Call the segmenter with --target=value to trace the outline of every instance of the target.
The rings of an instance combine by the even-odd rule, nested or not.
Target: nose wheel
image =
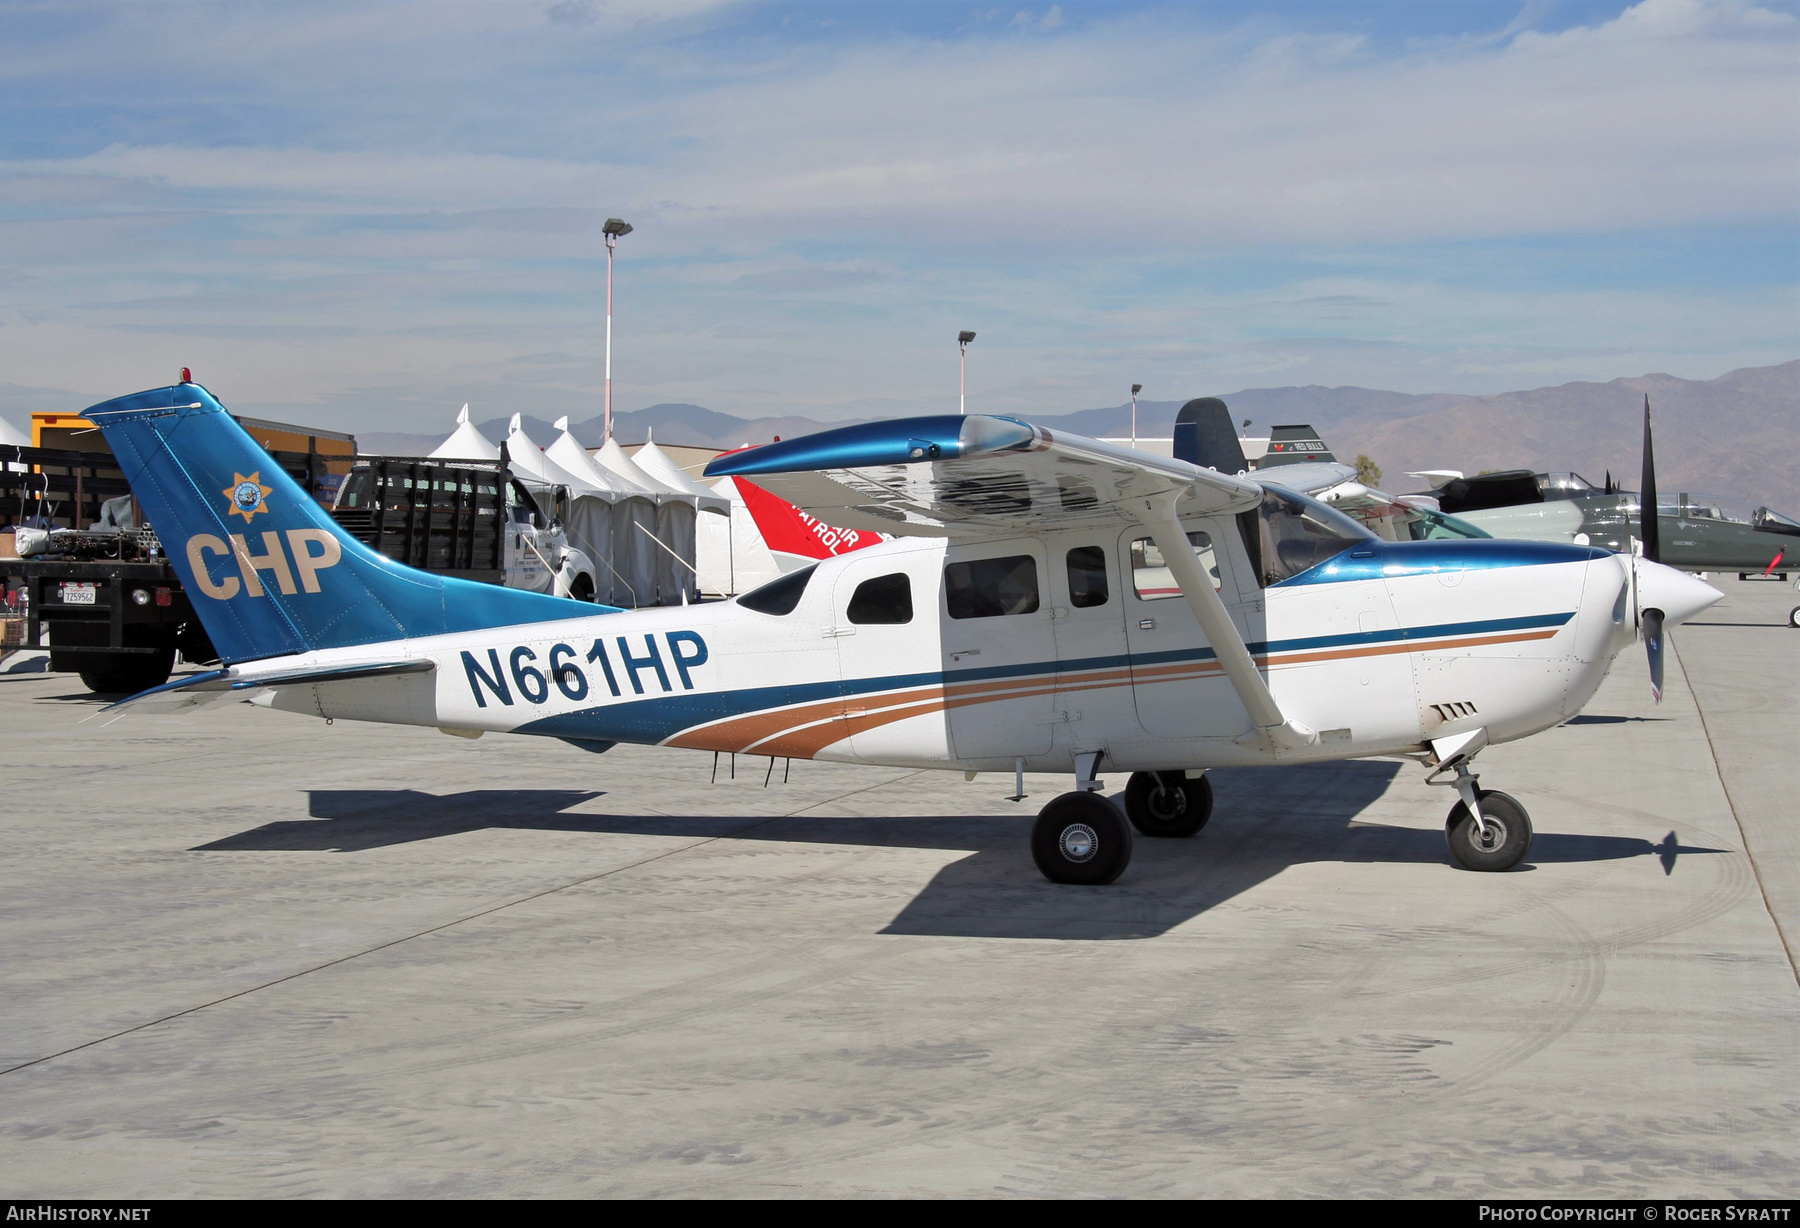
[[[1446,819],[1446,838],[1452,857],[1466,869],[1493,872],[1510,870],[1528,854],[1533,834],[1529,815],[1517,800],[1503,792],[1477,789],[1480,824],[1464,801],[1457,801]]]
[[[1209,820],[1213,806],[1213,791],[1206,776],[1190,779],[1181,771],[1160,772],[1136,772],[1130,777],[1125,792],[1125,810],[1132,824],[1142,835],[1153,837],[1188,837],[1197,834]]]
[[[1031,843],[1033,857],[1041,872],[1052,882],[1081,885],[1104,885],[1116,880],[1129,863],[1132,851],[1132,829],[1116,805],[1099,793],[1084,791],[1062,794],[1043,807],[1035,823]]]

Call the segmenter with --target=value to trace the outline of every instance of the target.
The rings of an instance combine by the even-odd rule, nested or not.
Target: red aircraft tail
[[[734,481],[767,546],[780,562],[785,554],[789,559],[820,560],[877,544],[888,536],[874,531],[839,528],[827,525],[741,476]]]

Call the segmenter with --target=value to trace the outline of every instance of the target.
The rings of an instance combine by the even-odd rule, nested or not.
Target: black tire
[[[1132,830],[1115,803],[1095,792],[1071,792],[1055,798],[1040,811],[1031,839],[1033,858],[1043,874],[1052,882],[1081,885],[1103,885],[1115,881],[1128,865],[1132,854]]]
[[[1526,857],[1531,844],[1533,833],[1529,815],[1517,800],[1505,793],[1478,789],[1479,802],[1490,833],[1488,841],[1482,841],[1476,824],[1465,803],[1459,800],[1452,809],[1446,821],[1446,838],[1452,857],[1465,869],[1495,873],[1510,870]]]
[[[1788,626],[1795,628],[1800,628],[1800,606],[1796,606],[1790,612],[1788,618]]]
[[[133,655],[96,668],[79,670],[79,676],[84,686],[97,694],[135,694],[167,682],[173,670],[175,650],[172,643],[151,654]]]
[[[1137,772],[1130,777],[1125,792],[1125,812],[1139,833],[1153,838],[1180,838],[1194,836],[1207,824],[1213,809],[1213,791],[1207,777],[1189,778],[1181,771],[1164,772]]]
[[[80,651],[83,647],[105,645],[108,631],[104,624],[59,622],[51,624],[52,668],[77,673],[85,687],[99,694],[134,694],[166,682],[173,671],[176,647],[176,629],[165,625],[127,624],[122,632],[122,646],[152,650],[148,652],[124,654]]]
[[[576,600],[592,603],[596,600],[594,583],[585,573],[577,576],[570,589],[570,596]]]

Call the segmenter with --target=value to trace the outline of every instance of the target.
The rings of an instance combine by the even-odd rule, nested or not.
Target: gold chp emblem
[[[230,514],[240,514],[248,523],[256,513],[268,511],[265,502],[266,496],[272,492],[272,487],[261,484],[259,470],[246,477],[234,472],[234,483],[222,492],[230,502]]]

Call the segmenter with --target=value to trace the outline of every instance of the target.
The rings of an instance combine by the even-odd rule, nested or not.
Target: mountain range
[[[1383,487],[1399,493],[1422,487],[1406,473],[1423,469],[1575,471],[1600,484],[1608,472],[1631,489],[1638,485],[1643,400],[1651,398],[1660,489],[1734,495],[1800,516],[1800,359],[1775,366],[1739,369],[1705,382],[1656,373],[1602,383],[1578,382],[1492,395],[1412,394],[1360,388],[1312,386],[1247,389],[1222,395],[1237,421],[1251,420],[1247,434],[1260,435],[1276,424],[1311,423],[1342,460],[1366,454],[1384,471]],[[692,404],[666,403],[615,415],[615,434],[624,442],[657,441],[725,449],[850,424],[794,416],[745,419]],[[1129,403],[1060,414],[1030,414],[1033,423],[1090,436],[1124,436],[1130,431]],[[449,422],[440,434],[371,433],[358,438],[364,452],[404,455],[426,454],[449,433]],[[1182,401],[1139,401],[1138,430],[1143,437],[1168,436]],[[602,419],[597,416],[571,425],[576,440],[593,447],[601,442]],[[526,415],[525,429],[542,446],[557,435],[549,423]],[[477,424],[490,439],[504,439],[508,420],[499,418]]]

